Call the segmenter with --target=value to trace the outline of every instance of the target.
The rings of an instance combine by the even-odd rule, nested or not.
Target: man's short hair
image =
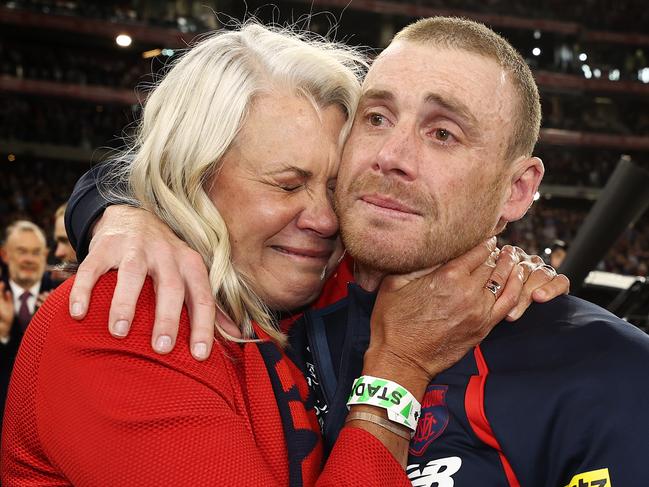
[[[38,235],[42,239],[44,246],[47,246],[47,239],[45,234],[43,230],[37,225],[30,221],[26,220],[17,220],[11,224],[6,228],[5,235],[4,244],[6,244],[11,235],[15,232],[22,231],[27,231],[32,232]]]
[[[68,202],[64,203],[58,207],[55,213],[55,220],[62,216],[64,216],[67,207],[67,203]]]
[[[504,157],[508,162],[521,155],[530,156],[538,139],[541,120],[541,110],[538,89],[530,69],[518,51],[505,39],[483,24],[465,19],[450,17],[430,17],[418,21],[402,29],[392,41],[402,40],[424,44],[433,44],[448,48],[453,48],[484,56],[495,60],[510,76],[519,98],[517,113],[514,120],[514,128]]]

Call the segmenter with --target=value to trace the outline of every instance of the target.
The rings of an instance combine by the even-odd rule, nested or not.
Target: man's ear
[[[512,167],[508,199],[505,202],[501,214],[501,222],[506,223],[518,220],[524,216],[533,203],[534,198],[544,174],[544,166],[541,160],[537,157],[528,157],[517,160],[513,163]]]

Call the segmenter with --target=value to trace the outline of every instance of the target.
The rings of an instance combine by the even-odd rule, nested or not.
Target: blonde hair
[[[425,44],[432,44],[448,48],[458,49],[487,57],[494,60],[510,75],[518,97],[518,107],[514,122],[514,129],[506,149],[505,160],[510,161],[520,156],[530,156],[538,139],[541,121],[541,110],[538,89],[530,69],[523,58],[508,41],[481,23],[455,17],[433,17],[420,20],[406,27],[397,34],[393,41],[402,40]]]
[[[212,34],[188,50],[173,66],[149,96],[132,146],[116,159],[126,165],[118,174],[118,181],[113,177],[107,181],[112,195],[124,202],[124,196],[131,196],[130,203],[153,212],[193,249],[199,253],[208,269],[212,292],[220,306],[241,327],[244,340],[254,337],[252,322],[257,322],[277,343],[284,344],[285,340],[268,309],[233,266],[226,224],[206,192],[204,185],[220,167],[220,162],[242,127],[255,97],[261,94],[288,93],[306,97],[319,109],[332,105],[339,106],[346,114],[347,120],[341,134],[341,144],[349,132],[360,92],[360,82],[367,68],[366,57],[350,47],[287,29],[264,27],[251,20],[235,31],[220,31]],[[217,324],[218,332],[227,339],[239,341],[228,334]]]

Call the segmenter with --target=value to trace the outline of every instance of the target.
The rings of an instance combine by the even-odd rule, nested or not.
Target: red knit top
[[[142,292],[129,336],[118,341],[107,332],[108,313],[117,276],[114,272],[102,277],[94,290],[89,313],[81,324],[68,317],[68,301],[72,280],[59,287],[42,306],[27,330],[15,365],[4,420],[0,471],[3,486],[194,486],[201,485],[272,486],[411,485],[402,468],[378,439],[361,429],[345,427],[323,469],[320,431],[313,411],[304,405],[309,390],[299,369],[272,343],[241,345],[217,342],[208,361],[198,362],[188,353],[189,325],[186,309],[182,314],[177,346],[168,356],[152,352],[150,338],[155,309],[154,287],[148,279]]]

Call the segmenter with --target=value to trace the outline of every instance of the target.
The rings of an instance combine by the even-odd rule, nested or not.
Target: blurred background
[[[512,42],[532,67],[542,95],[543,126],[537,152],[547,167],[543,186],[527,218],[510,226],[499,243],[513,243],[559,267],[565,255],[571,256],[576,237],[591,208],[600,199],[608,180],[622,158],[642,170],[649,170],[649,9],[643,0],[516,1],[512,0],[299,0],[270,2],[223,0],[160,0],[104,1],[0,1],[0,231],[17,218],[27,219],[41,226],[51,240],[50,263],[55,263],[54,223],[56,209],[65,202],[79,176],[122,144],[121,138],[129,133],[129,124],[137,119],[147,86],[198,35],[253,14],[264,22],[292,23],[351,44],[369,46],[377,54],[400,28],[422,16],[455,15],[482,21]],[[592,255],[594,272],[586,281],[584,294],[642,327],[647,325],[649,294],[644,278],[649,272],[649,215],[642,208],[624,220],[600,255]],[[607,219],[598,222],[600,234],[607,235]]]

